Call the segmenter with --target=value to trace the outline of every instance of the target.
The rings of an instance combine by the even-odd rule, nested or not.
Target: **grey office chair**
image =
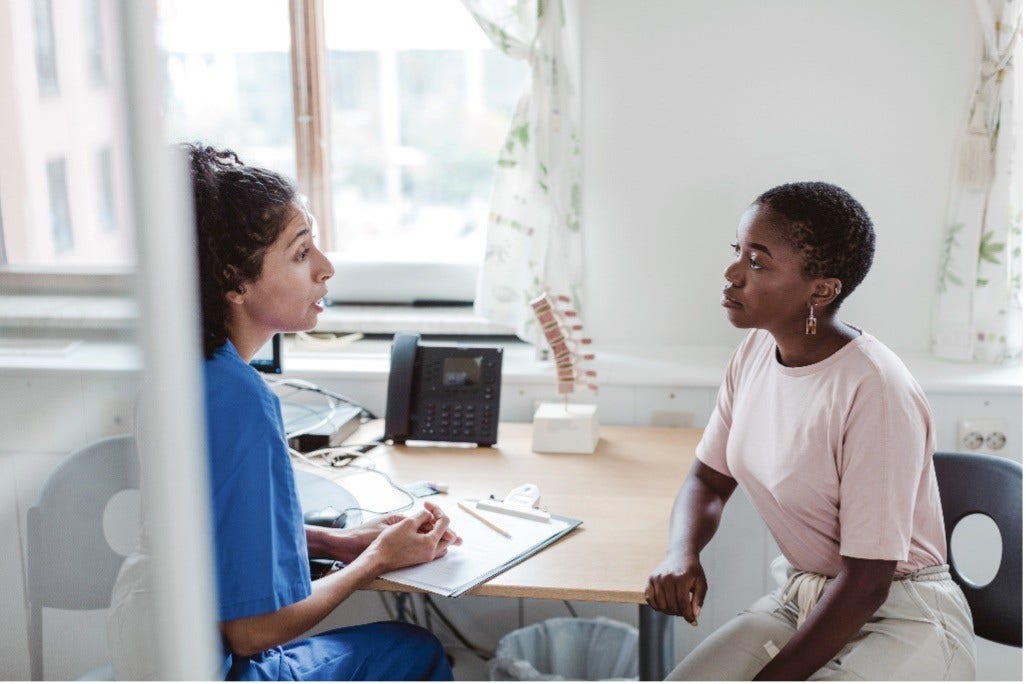
[[[972,613],[976,635],[986,639],[1011,646],[1022,647],[1022,464],[1003,458],[980,454],[949,452],[937,452],[934,459],[944,517],[952,576],[965,593]],[[1002,554],[997,574],[987,585],[979,586],[961,575],[951,556],[951,539],[954,528],[964,517],[976,513],[983,514],[993,520],[999,531],[1002,544]]]
[[[109,608],[112,590],[124,557],[110,547],[103,530],[104,511],[109,500],[120,491],[139,488],[139,471],[134,436],[122,435],[97,441],[71,454],[49,477],[35,506],[28,510],[27,521],[28,624],[31,676],[34,681],[43,677],[42,656],[43,645],[42,614],[43,607],[66,610],[93,610]],[[84,679],[113,678],[110,666],[104,666],[90,671]]]

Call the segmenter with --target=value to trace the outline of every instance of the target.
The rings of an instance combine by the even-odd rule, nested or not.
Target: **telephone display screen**
[[[477,385],[480,381],[480,377],[482,357],[446,357],[443,362],[442,372],[443,378],[443,385],[447,387],[460,387]]]

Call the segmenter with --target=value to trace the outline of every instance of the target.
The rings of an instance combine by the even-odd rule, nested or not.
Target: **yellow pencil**
[[[495,531],[501,534],[507,538],[511,538],[511,534],[484,516],[476,510],[476,508],[469,505],[463,501],[459,501],[458,504],[462,509]]]

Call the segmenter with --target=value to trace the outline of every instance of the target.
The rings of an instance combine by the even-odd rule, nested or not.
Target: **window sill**
[[[717,389],[721,383],[724,369],[732,351],[731,347],[709,346],[619,346],[596,347],[595,367],[600,387],[656,387]],[[23,350],[9,344],[0,346],[0,375],[105,373],[138,374],[142,363],[138,348],[130,343],[85,341],[59,350],[60,344],[40,350],[27,345]],[[996,366],[988,364],[945,362],[924,353],[906,352],[899,354],[926,392],[942,394],[980,394],[1013,396],[1022,394],[1022,368],[1018,366]],[[361,380],[386,381],[389,367],[389,340],[379,339],[358,341],[337,352],[298,350],[292,340],[287,341],[284,356],[285,376],[302,378],[317,382],[332,380]],[[505,349],[503,373],[504,382],[516,384],[554,384],[552,361],[537,361],[533,348],[519,341],[498,342]]]
[[[138,317],[137,303],[132,298],[109,296],[25,295],[0,295],[0,328],[12,329],[25,328],[49,330],[124,330],[134,328]]]
[[[474,315],[472,307],[465,306],[416,307],[396,305],[337,305],[328,307],[321,315],[315,332],[331,332],[377,334],[390,334],[400,331],[414,331],[424,334],[465,335],[512,335],[512,330],[505,326],[495,324]]]

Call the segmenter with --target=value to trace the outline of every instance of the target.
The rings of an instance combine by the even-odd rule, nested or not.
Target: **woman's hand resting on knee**
[[[650,575],[645,592],[646,601],[653,609],[668,614],[684,617],[690,624],[697,626],[697,621],[708,587],[704,571],[697,555],[672,555],[668,554]]]

